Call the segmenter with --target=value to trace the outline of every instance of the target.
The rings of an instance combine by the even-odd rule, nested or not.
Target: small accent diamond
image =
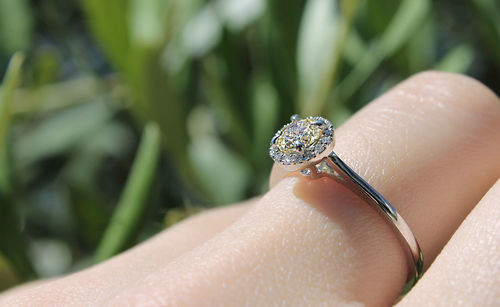
[[[312,173],[310,168],[304,168],[306,169],[302,169],[300,172],[301,174],[306,176],[310,176]]]

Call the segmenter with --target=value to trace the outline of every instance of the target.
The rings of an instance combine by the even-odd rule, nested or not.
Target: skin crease
[[[205,221],[201,215],[196,224],[189,220],[120,256],[98,266],[64,278],[9,292],[0,297],[0,306],[78,305],[138,306],[277,305],[352,305],[389,306],[398,295],[405,282],[407,266],[401,247],[389,227],[372,209],[343,187],[330,179],[281,178],[283,174],[275,167],[271,176],[272,189],[254,204],[215,213]],[[335,151],[348,164],[388,199],[407,221],[422,246],[427,268],[468,214],[500,175],[500,102],[494,94],[478,82],[466,77],[451,74],[430,72],[417,75],[370,104],[337,130]],[[465,279],[477,278],[475,274],[495,280],[486,270],[499,272],[500,264],[492,254],[485,252],[483,257],[474,258],[476,246],[487,251],[490,244],[499,245],[497,228],[484,227],[482,231],[489,235],[487,244],[478,239],[482,232],[473,237],[459,234],[470,232],[459,230],[416,288],[400,303],[404,306],[420,306],[423,300],[450,305],[440,299],[457,303],[457,284],[468,282],[468,292],[478,302],[483,294],[493,303],[498,286],[486,292],[487,285],[454,278],[445,289],[453,294],[439,296],[436,282],[442,282],[441,276],[456,275],[456,251],[470,249],[460,264],[472,268],[461,276]],[[495,227],[487,211],[495,208],[481,203],[469,217],[476,216],[473,222],[466,221],[463,225],[482,225],[483,220]],[[174,243],[188,242],[176,252],[172,252]],[[447,258],[447,249],[454,244],[462,245],[452,250]],[[484,207],[483,214],[476,214],[477,209]]]

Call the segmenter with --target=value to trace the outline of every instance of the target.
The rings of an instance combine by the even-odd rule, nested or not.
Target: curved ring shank
[[[407,282],[402,292],[404,294],[409,291],[422,275],[423,271],[423,255],[419,245],[409,226],[390,203],[371,186],[348,166],[332,151],[328,157],[323,159],[341,178],[341,182],[352,191],[375,208],[389,223],[393,228],[404,246],[405,252],[409,261],[409,267],[410,269]]]

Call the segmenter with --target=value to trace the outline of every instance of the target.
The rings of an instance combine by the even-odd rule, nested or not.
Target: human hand
[[[407,266],[401,245],[392,230],[372,208],[330,178],[313,179],[292,177],[281,180],[262,198],[199,214],[163,232],[152,239],[108,261],[83,271],[54,280],[37,282],[9,291],[0,297],[0,306],[108,305],[113,306],[188,306],[297,305],[304,306],[360,304],[371,306],[388,306],[397,298],[406,280]],[[410,225],[423,250],[427,273],[398,305],[403,306],[471,305],[492,306],[500,302],[500,219],[500,183],[494,184],[500,176],[500,100],[490,91],[471,78],[443,73],[422,73],[406,81],[364,108],[336,131],[336,152],[356,171],[392,203]],[[281,178],[276,167],[271,178]]]

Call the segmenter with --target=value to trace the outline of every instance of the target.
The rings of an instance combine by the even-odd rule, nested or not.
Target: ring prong
[[[279,135],[277,134],[275,134],[272,138],[271,143],[274,144],[275,144],[277,139],[278,139]]]
[[[297,114],[293,114],[290,118],[291,121],[294,122],[292,121],[297,121],[301,119],[301,117]]]

